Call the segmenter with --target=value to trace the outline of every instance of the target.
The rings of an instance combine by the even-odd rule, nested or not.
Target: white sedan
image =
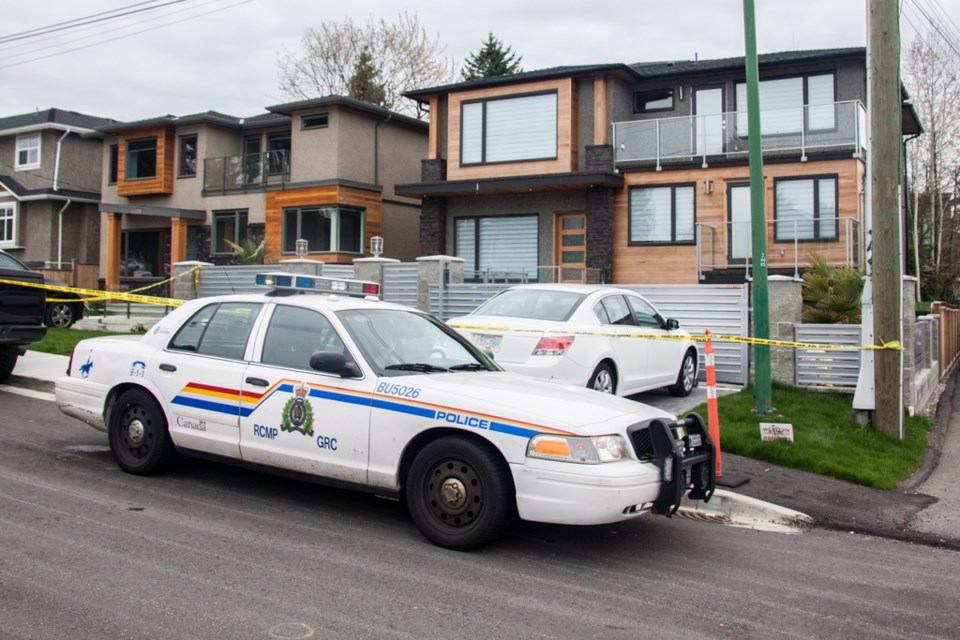
[[[665,319],[649,301],[632,291],[610,287],[585,285],[537,284],[512,287],[496,295],[468,315],[449,320],[448,324],[463,334],[505,369],[539,378],[564,382],[622,396],[665,387],[675,396],[687,396],[697,384],[698,353],[696,344],[674,319]]]

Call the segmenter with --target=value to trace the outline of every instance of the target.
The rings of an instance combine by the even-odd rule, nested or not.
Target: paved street
[[[451,552],[425,542],[399,503],[277,478],[221,465],[187,461],[165,476],[142,478],[121,473],[108,454],[106,436],[61,414],[50,401],[0,391],[0,637],[25,638],[597,638],[954,638],[960,619],[955,606],[960,587],[960,552],[818,529],[790,537],[682,519],[645,518],[615,526],[581,528],[523,524],[497,545],[472,553]]]

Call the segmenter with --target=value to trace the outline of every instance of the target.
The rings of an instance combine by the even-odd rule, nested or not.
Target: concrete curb
[[[733,492],[717,489],[708,504],[701,501],[692,501],[685,498],[681,504],[681,508],[691,512],[705,515],[709,518],[718,516],[725,517],[727,522],[732,525],[767,531],[784,532],[798,532],[813,525],[814,521],[811,516],[785,507]]]

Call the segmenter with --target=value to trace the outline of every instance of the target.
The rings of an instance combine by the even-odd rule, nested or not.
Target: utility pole
[[[869,61],[870,90],[871,178],[873,221],[873,287],[875,339],[883,343],[902,342],[902,221],[899,206],[901,135],[900,117],[901,103],[899,68],[900,49],[898,3],[890,0],[870,0]],[[902,371],[902,350],[885,349],[875,352],[876,406],[872,422],[872,427],[892,437],[903,438]]]
[[[754,336],[761,340],[769,340],[769,319],[768,276],[765,209],[759,93],[759,78],[757,54],[754,0],[744,0],[745,54],[749,151],[749,167],[751,202],[751,223],[753,291],[753,316]],[[768,344],[755,344],[753,348],[755,373],[754,386],[755,412],[758,416],[775,414],[772,403],[770,348]]]

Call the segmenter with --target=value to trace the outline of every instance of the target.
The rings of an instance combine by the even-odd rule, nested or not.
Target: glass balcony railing
[[[220,192],[262,187],[269,184],[284,183],[289,181],[290,170],[289,151],[281,150],[262,153],[208,158],[204,160],[203,188],[205,192]]]
[[[699,162],[706,168],[710,160],[740,157],[746,158],[749,151],[747,115],[745,111],[621,122],[613,124],[613,144],[616,164],[655,165],[658,170],[665,164]],[[862,157],[865,150],[866,130],[865,108],[858,100],[821,105],[761,111],[762,148],[765,157],[796,157],[801,161],[806,161],[808,152],[815,151],[849,152],[853,157]]]

